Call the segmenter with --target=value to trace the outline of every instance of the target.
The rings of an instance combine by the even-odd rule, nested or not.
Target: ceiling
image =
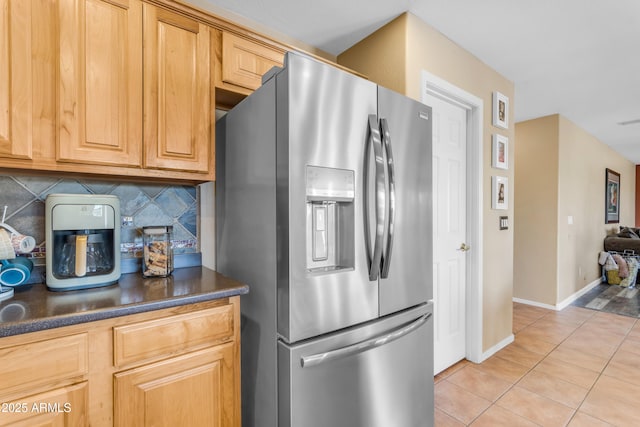
[[[559,113],[590,133],[636,164],[640,164],[640,0],[617,0],[612,2],[573,0],[318,0],[185,0],[204,9],[219,13],[222,9],[332,54],[337,55],[405,11],[411,12],[490,66],[515,84],[515,102],[512,101],[516,122]]]

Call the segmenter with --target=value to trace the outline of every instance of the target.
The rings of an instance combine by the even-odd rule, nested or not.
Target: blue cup
[[[0,273],[0,284],[6,286],[14,287],[23,284],[29,279],[33,266],[32,260],[22,257],[18,257],[10,260],[1,260]]]

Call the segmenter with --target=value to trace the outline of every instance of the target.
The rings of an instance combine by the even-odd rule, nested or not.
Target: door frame
[[[483,359],[483,243],[483,110],[483,100],[436,76],[422,69],[421,74],[421,99],[424,104],[426,96],[434,96],[459,106],[467,110],[467,139],[466,160],[467,164],[466,187],[466,209],[467,223],[466,230],[467,242],[471,249],[467,254],[466,283],[465,289],[466,293],[465,355],[466,359],[475,363],[480,363]]]

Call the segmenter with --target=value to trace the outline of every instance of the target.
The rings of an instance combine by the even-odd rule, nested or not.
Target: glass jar
[[[172,226],[146,226],[142,228],[143,238],[143,247],[142,270],[143,277],[165,277],[171,275],[173,268],[173,253],[171,241],[172,233]]]

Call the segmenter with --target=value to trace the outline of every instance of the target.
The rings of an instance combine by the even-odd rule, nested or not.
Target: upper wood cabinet
[[[214,148],[215,128],[214,107],[230,109],[261,85],[262,75],[274,66],[282,66],[286,45],[175,0],[0,0],[0,167],[14,170],[43,171],[179,182],[198,183],[215,180]]]
[[[144,127],[145,155],[144,166],[150,168],[172,169],[202,172],[208,172],[210,165],[210,154],[213,138],[211,114],[210,40],[209,27],[194,20],[148,4],[144,4]]]
[[[58,129],[57,160],[63,161],[138,167],[142,164],[142,4],[139,0],[59,0],[59,83]]]
[[[0,157],[31,159],[33,150],[33,137],[31,120],[33,112],[33,94],[31,81],[32,71],[31,38],[32,31],[31,10],[32,4],[31,0],[20,1],[0,0]]]
[[[283,53],[268,47],[243,38],[227,32],[222,32],[222,81],[248,89],[252,91],[261,86],[262,75],[275,66],[282,66],[283,62]]]
[[[215,30],[212,38],[216,53],[215,76],[216,98],[216,106],[225,109],[230,109],[262,84],[262,75],[268,71],[274,66],[282,66],[284,57],[284,50],[263,44],[250,38],[243,37],[227,31]]]
[[[203,174],[202,179],[212,178],[212,168],[210,154],[213,136],[211,119],[210,36],[206,25],[176,13],[136,0],[59,0],[59,81],[57,161],[130,167],[140,169],[161,169]],[[100,172],[111,173],[108,169],[95,169]]]

